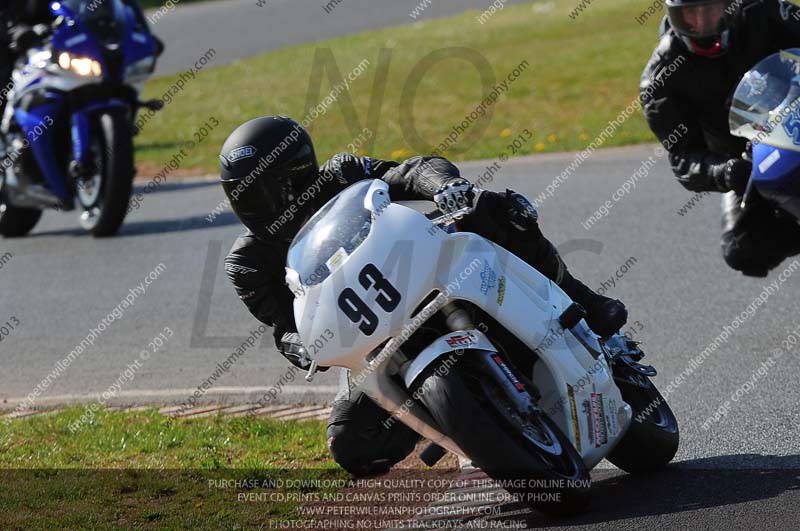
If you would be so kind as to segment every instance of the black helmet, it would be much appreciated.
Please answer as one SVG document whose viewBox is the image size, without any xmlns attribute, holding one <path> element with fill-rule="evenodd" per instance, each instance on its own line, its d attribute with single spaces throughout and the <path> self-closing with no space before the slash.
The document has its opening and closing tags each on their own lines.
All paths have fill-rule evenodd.
<svg viewBox="0 0 800 531">
<path fill-rule="evenodd" d="M 286 117 L 277 116 L 253 119 L 238 127 L 228 138 L 224 144 L 220 155 L 221 169 L 221 182 L 232 209 L 243 223 L 259 238 L 291 240 L 304 221 L 304 217 L 293 203 L 318 177 L 318 165 L 312 141 L 306 130 L 298 123 Z"/>
<path fill-rule="evenodd" d="M 738 17 L 739 9 L 742 0 L 666 0 L 665 4 L 670 25 L 674 31 L 691 52 L 706 57 L 716 57 L 724 54 L 730 43 L 731 33 Z"/>
</svg>

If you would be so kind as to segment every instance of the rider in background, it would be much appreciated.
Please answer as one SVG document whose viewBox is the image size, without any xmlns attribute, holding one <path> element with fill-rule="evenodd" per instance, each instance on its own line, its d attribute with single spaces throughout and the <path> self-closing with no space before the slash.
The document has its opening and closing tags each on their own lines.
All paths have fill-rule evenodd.
<svg viewBox="0 0 800 531">
<path fill-rule="evenodd" d="M 722 192 L 723 257 L 729 266 L 749 276 L 764 277 L 787 257 L 800 253 L 800 228 L 795 221 L 783 217 L 768 205 L 759 205 L 742 213 L 740 205 L 753 168 L 749 155 L 745 154 L 746 141 L 729 133 L 728 113 L 733 93 L 744 74 L 762 59 L 780 50 L 800 46 L 800 9 L 784 0 L 666 0 L 667 16 L 662 24 L 660 41 L 641 77 L 641 99 L 648 124 L 660 141 L 667 146 L 669 135 L 678 128 L 688 132 L 669 148 L 669 159 L 679 183 L 692 192 Z"/>
<path fill-rule="evenodd" d="M 454 165 L 441 157 L 415 157 L 400 163 L 341 153 L 335 156 L 319 168 L 311 137 L 298 123 L 286 117 L 266 117 L 249 121 L 234 131 L 225 142 L 220 155 L 222 185 L 233 210 L 248 230 L 235 243 L 226 261 L 226 271 L 240 298 L 258 320 L 273 327 L 277 348 L 294 365 L 305 370 L 310 363 L 295 327 L 293 311 L 293 295 L 285 283 L 285 264 L 290 243 L 306 220 L 340 191 L 363 179 L 380 179 L 388 183 L 392 200 L 433 200 L 442 212 L 452 212 L 469 205 L 475 211 L 458 222 L 462 230 L 479 234 L 511 251 L 555 282 L 574 300 L 587 310 L 587 322 L 597 334 L 608 336 L 618 331 L 627 321 L 627 311 L 622 303 L 597 294 L 572 276 L 553 245 L 541 233 L 535 208 L 525 197 L 510 190 L 499 192 L 478 189 L 462 177 Z M 384 471 L 407 456 L 420 437 L 402 423 L 382 424 L 390 416 L 350 383 L 348 371 L 342 371 L 342 380 L 328 425 L 328 443 L 335 460 L 345 469 L 356 475 L 370 474 Z M 306 202 L 299 199 L 312 190 L 315 196 Z"/>
<path fill-rule="evenodd" d="M 26 50 L 35 44 L 39 38 L 33 30 L 34 26 L 38 24 L 49 24 L 55 19 L 50 11 L 51 0 L 3 0 L 0 4 L 0 113 L 5 108 L 7 89 L 16 59 Z M 122 2 L 132 9 L 136 20 L 141 30 L 150 33 L 147 21 L 137 0 L 122 0 Z M 107 0 L 92 0 L 96 11 L 100 11 Z M 160 39 L 154 36 L 158 47 L 157 56 L 163 52 L 164 46 Z"/>
</svg>

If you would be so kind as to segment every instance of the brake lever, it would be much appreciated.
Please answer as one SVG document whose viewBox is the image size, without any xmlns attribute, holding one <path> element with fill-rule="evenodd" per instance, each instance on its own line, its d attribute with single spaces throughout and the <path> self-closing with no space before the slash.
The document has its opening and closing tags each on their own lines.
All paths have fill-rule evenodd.
<svg viewBox="0 0 800 531">
<path fill-rule="evenodd" d="M 751 202 L 751 197 L 753 194 L 753 190 L 754 190 L 752 178 L 748 182 L 747 186 L 740 205 L 742 212 L 746 211 Z"/>
<path fill-rule="evenodd" d="M 310 383 L 313 381 L 314 376 L 318 369 L 317 361 L 313 360 L 312 361 L 307 374 L 305 377 L 305 380 Z"/>
<path fill-rule="evenodd" d="M 448 226 L 462 219 L 467 215 L 471 214 L 475 208 L 467 206 L 453 212 L 444 214 L 431 220 L 431 223 L 444 226 Z"/>
<path fill-rule="evenodd" d="M 748 182 L 740 204 L 740 207 L 743 212 L 746 210 L 751 201 L 751 197 L 754 193 L 754 188 L 752 174 L 755 172 L 753 171 L 750 178 Z M 742 155 L 742 158 L 752 163 L 753 162 L 752 155 L 752 144 L 748 142 L 748 147 Z"/>
</svg>

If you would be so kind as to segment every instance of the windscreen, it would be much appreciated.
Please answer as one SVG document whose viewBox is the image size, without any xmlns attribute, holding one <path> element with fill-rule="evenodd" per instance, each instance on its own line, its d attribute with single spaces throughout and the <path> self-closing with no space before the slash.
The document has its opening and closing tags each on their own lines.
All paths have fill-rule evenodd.
<svg viewBox="0 0 800 531">
<path fill-rule="evenodd" d="M 796 149 L 800 143 L 800 49 L 792 49 L 774 54 L 763 60 L 746 73 L 735 91 L 729 115 L 729 125 L 732 134 L 755 141 L 783 148 Z"/>
<path fill-rule="evenodd" d="M 108 45 L 121 42 L 123 37 L 125 18 L 125 7 L 120 0 L 65 0 L 61 3 L 71 10 L 102 44 Z"/>
<path fill-rule="evenodd" d="M 353 185 L 338 194 L 310 219 L 295 237 L 289 249 L 287 263 L 288 267 L 298 273 L 301 283 L 305 286 L 312 286 L 320 283 L 336 270 L 346 257 L 357 249 L 369 234 L 372 222 L 371 212 L 364 206 L 365 198 L 373 180 L 364 180 Z"/>
</svg>

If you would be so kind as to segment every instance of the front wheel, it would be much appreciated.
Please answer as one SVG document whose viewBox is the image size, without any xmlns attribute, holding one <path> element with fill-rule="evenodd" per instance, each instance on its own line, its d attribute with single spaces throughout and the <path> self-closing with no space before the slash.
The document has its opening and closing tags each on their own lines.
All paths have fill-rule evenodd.
<svg viewBox="0 0 800 531">
<path fill-rule="evenodd" d="M 133 141 L 127 117 L 124 113 L 102 114 L 99 118 L 99 134 L 92 139 L 92 151 L 94 155 L 94 175 L 79 182 L 77 193 L 78 201 L 83 210 L 80 219 L 82 227 L 96 237 L 113 236 L 119 229 L 128 211 L 134 173 L 134 154 Z"/>
<path fill-rule="evenodd" d="M 623 400 L 629 404 L 633 411 L 633 419 L 628 431 L 607 458 L 612 463 L 619 468 L 631 474 L 642 474 L 654 472 L 664 468 L 672 461 L 679 447 L 679 430 L 676 417 L 663 397 L 649 378 L 627 369 L 621 377 L 615 375 L 615 379 L 621 392 Z"/>
<path fill-rule="evenodd" d="M 454 441 L 479 468 L 513 494 L 545 513 L 565 515 L 586 510 L 589 500 L 589 475 L 581 457 L 555 424 L 543 413 L 520 412 L 504 397 L 499 383 L 491 381 L 475 362 L 466 358 L 471 355 L 480 356 L 482 352 L 472 353 L 468 351 L 459 363 L 445 371 L 429 369 L 421 384 L 420 399 L 444 433 Z"/>
</svg>

